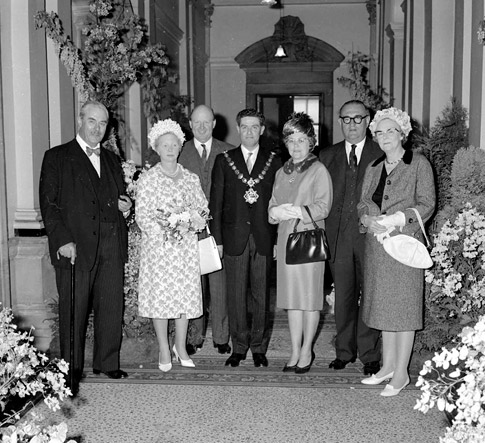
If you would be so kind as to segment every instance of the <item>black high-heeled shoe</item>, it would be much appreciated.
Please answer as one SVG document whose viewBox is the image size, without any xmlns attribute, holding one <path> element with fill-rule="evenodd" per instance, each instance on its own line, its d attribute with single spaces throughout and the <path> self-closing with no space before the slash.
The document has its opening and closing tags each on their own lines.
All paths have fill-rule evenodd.
<svg viewBox="0 0 485 443">
<path fill-rule="evenodd" d="M 312 352 L 311 359 L 310 363 L 306 366 L 304 367 L 300 367 L 297 365 L 296 364 L 295 373 L 298 374 L 303 374 L 309 372 L 315 358 L 315 355 L 313 351 Z"/>
<path fill-rule="evenodd" d="M 295 372 L 297 366 L 296 364 L 291 366 L 290 366 L 287 364 L 285 364 L 284 369 L 283 367 L 282 372 Z"/>
</svg>

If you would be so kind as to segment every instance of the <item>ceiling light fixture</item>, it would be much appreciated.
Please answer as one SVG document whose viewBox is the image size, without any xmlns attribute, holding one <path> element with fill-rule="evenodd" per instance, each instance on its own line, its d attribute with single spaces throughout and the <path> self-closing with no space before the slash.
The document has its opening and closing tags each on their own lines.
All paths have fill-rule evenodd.
<svg viewBox="0 0 485 443">
<path fill-rule="evenodd" d="M 268 6 L 272 6 L 276 4 L 277 2 L 277 0 L 262 0 L 261 3 L 263 5 Z"/>
<path fill-rule="evenodd" d="M 287 55 L 282 45 L 280 44 L 278 47 L 274 56 L 279 58 L 286 57 Z"/>
</svg>

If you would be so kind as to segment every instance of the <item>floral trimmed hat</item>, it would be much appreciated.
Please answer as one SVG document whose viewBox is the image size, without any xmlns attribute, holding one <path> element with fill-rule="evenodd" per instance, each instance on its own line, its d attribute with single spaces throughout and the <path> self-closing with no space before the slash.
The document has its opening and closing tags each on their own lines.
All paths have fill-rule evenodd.
<svg viewBox="0 0 485 443">
<path fill-rule="evenodd" d="M 179 140 L 182 146 L 185 141 L 185 136 L 179 124 L 174 121 L 170 119 L 166 119 L 159 121 L 153 126 L 149 132 L 148 137 L 149 143 L 152 148 L 154 148 L 156 142 L 159 137 L 165 134 L 170 133 L 174 134 Z"/>
<path fill-rule="evenodd" d="M 390 119 L 396 122 L 400 127 L 403 134 L 407 137 L 409 133 L 412 129 L 410 117 L 406 112 L 394 107 L 389 108 L 377 111 L 372 121 L 369 126 L 369 129 L 374 137 L 377 124 L 382 120 L 386 119 Z"/>
</svg>

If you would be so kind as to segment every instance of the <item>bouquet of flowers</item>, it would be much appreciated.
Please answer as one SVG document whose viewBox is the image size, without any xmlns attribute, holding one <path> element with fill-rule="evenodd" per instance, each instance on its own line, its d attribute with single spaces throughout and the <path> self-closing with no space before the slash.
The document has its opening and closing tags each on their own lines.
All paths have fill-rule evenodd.
<svg viewBox="0 0 485 443">
<path fill-rule="evenodd" d="M 18 426 L 14 425 L 29 407 L 33 406 L 35 398 L 41 396 L 48 407 L 54 411 L 60 409 L 60 402 L 72 394 L 65 384 L 65 375 L 68 371 L 68 365 L 65 361 L 56 359 L 50 361 L 46 355 L 40 352 L 32 345 L 33 337 L 30 332 L 19 332 L 13 321 L 13 315 L 11 309 L 5 308 L 0 311 L 0 432 L 3 436 L 2 442 L 40 442 L 52 440 L 33 439 L 34 435 L 41 433 L 58 432 L 53 428 L 46 430 L 39 429 L 35 424 L 36 417 Z"/>
<path fill-rule="evenodd" d="M 431 269 L 426 271 L 426 282 L 431 285 L 431 301 L 445 307 L 448 311 L 448 317 L 459 317 L 462 325 L 475 321 L 484 312 L 485 304 L 485 217 L 467 202 L 465 207 L 457 216 L 453 223 L 448 219 L 434 240 L 434 245 L 431 255 L 436 265 Z"/>
<path fill-rule="evenodd" d="M 476 443 L 485 441 L 485 315 L 482 315 L 474 327 L 465 326 L 459 336 L 460 342 L 450 350 L 443 347 L 441 353 L 436 352 L 432 360 L 426 361 L 416 384 L 423 391 L 421 396 L 414 408 L 424 413 L 436 405 L 439 410 L 445 411 L 453 417 L 444 437 L 439 439 L 441 443 L 461 442 Z"/>
<path fill-rule="evenodd" d="M 197 208 L 194 208 L 190 206 L 176 206 L 158 209 L 159 215 L 158 220 L 165 241 L 175 242 L 175 243 L 179 242 L 189 233 L 195 233 L 200 232 L 205 228 L 210 217 L 208 211 Z"/>
</svg>

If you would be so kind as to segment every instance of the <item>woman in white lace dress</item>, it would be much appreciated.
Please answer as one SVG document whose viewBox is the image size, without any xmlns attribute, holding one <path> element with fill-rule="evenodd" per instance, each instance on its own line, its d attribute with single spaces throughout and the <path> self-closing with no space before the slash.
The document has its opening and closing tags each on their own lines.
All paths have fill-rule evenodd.
<svg viewBox="0 0 485 443">
<path fill-rule="evenodd" d="M 159 345 L 159 368 L 165 372 L 172 368 L 168 337 L 168 319 L 175 319 L 175 343 L 173 349 L 175 357 L 184 366 L 195 367 L 186 350 L 186 340 L 188 320 L 202 316 L 202 303 L 197 232 L 205 226 L 205 221 L 199 214 L 208 212 L 208 203 L 202 190 L 198 176 L 176 162 L 184 141 L 184 135 L 179 125 L 169 119 L 159 122 L 152 128 L 148 136 L 150 145 L 160 155 L 160 162 L 140 176 L 137 187 L 136 210 L 136 220 L 142 232 L 139 280 L 139 312 L 141 316 L 152 318 Z"/>
</svg>

